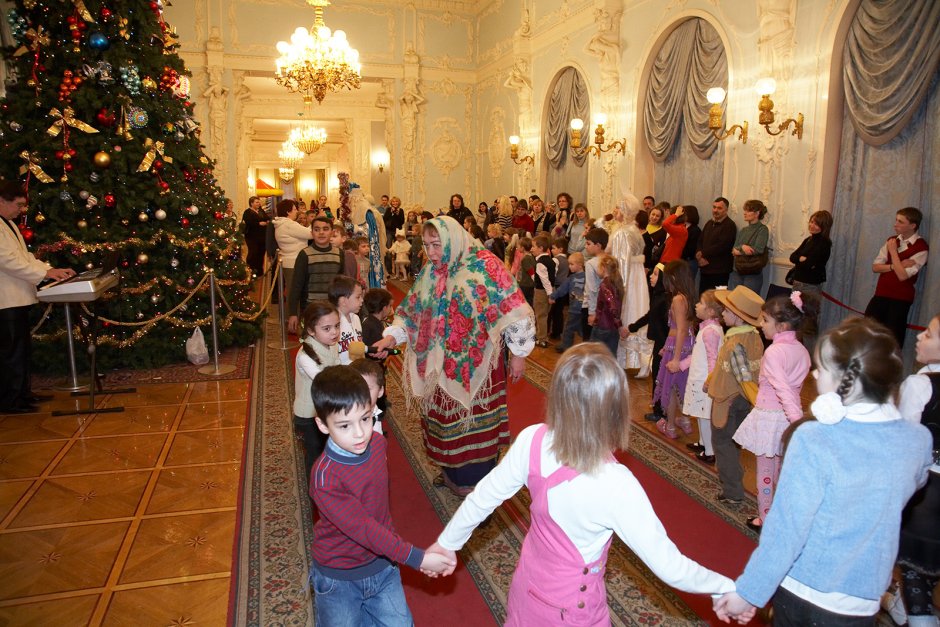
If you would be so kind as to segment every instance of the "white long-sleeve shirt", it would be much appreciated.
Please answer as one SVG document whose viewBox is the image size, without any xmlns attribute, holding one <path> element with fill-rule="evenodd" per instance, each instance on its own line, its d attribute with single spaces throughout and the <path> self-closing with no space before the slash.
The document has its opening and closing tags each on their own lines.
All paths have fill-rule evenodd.
<svg viewBox="0 0 940 627">
<path fill-rule="evenodd" d="M 901 415 L 904 419 L 917 423 L 921 422 L 923 409 L 932 396 L 933 390 L 930 380 L 925 374 L 940 372 L 940 363 L 927 364 L 915 374 L 908 376 L 902 383 L 900 388 L 898 408 Z M 930 467 L 932 472 L 940 474 L 940 464 L 934 464 Z"/>
<path fill-rule="evenodd" d="M 717 594 L 734 590 L 734 583 L 728 578 L 704 567 L 682 554 L 668 536 L 642 487 L 630 470 L 616 462 L 612 461 L 603 465 L 595 475 L 582 474 L 548 490 L 548 510 L 552 518 L 572 541 L 587 563 L 600 557 L 609 538 L 614 532 L 668 585 L 687 592 Z M 541 425 L 533 425 L 523 430 L 499 465 L 483 479 L 466 499 L 437 540 L 442 547 L 456 551 L 463 547 L 473 531 L 497 506 L 517 492 L 524 484 L 528 475 L 530 450 L 535 433 Z M 541 473 L 547 477 L 561 466 L 551 451 L 552 432 L 548 430 L 542 442 Z"/>
</svg>

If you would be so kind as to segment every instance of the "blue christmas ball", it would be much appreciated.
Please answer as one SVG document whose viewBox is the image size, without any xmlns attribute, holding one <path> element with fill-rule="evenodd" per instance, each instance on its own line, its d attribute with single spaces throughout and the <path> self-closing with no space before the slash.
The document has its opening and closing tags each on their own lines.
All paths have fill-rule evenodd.
<svg viewBox="0 0 940 627">
<path fill-rule="evenodd" d="M 109 49 L 110 43 L 107 37 L 104 33 L 95 31 L 89 35 L 89 45 L 92 49 L 103 51 Z"/>
</svg>

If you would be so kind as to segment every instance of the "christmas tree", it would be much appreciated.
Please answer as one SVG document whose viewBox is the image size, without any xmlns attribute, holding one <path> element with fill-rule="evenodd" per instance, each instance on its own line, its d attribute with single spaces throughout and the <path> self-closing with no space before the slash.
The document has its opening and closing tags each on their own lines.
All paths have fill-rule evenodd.
<svg viewBox="0 0 940 627">
<path fill-rule="evenodd" d="M 116 253 L 122 282 L 98 301 L 100 358 L 101 365 L 147 367 L 184 359 L 186 339 L 198 325 L 208 328 L 210 314 L 208 272 L 213 271 L 223 296 L 219 299 L 220 347 L 251 343 L 259 334 L 257 306 L 249 299 L 250 274 L 240 256 L 241 238 L 233 217 L 225 214 L 226 201 L 213 176 L 213 163 L 205 156 L 189 98 L 189 74 L 177 53 L 176 35 L 164 20 L 160 0 L 18 0 L 7 16 L 16 45 L 5 52 L 13 75 L 0 106 L 0 177 L 26 183 L 30 209 L 20 228 L 35 255 L 55 266 L 82 269 L 98 267 Z M 60 306 L 55 306 L 36 334 L 34 357 L 37 371 L 62 370 L 65 328 Z"/>
</svg>

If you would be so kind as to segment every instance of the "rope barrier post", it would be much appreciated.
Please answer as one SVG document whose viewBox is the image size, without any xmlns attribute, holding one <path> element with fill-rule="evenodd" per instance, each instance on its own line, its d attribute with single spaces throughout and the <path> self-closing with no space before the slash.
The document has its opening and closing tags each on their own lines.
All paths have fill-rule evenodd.
<svg viewBox="0 0 940 627">
<path fill-rule="evenodd" d="M 216 282 L 214 270 L 209 269 L 210 291 L 211 322 L 213 346 L 213 366 L 206 365 L 198 369 L 198 373 L 208 375 L 217 376 L 232 373 L 236 368 L 234 365 L 228 364 L 220 366 L 218 360 L 219 351 L 217 327 Z"/>
<path fill-rule="evenodd" d="M 66 327 L 67 349 L 69 364 L 69 381 L 65 384 L 61 386 L 54 386 L 56 390 L 73 392 L 86 391 L 90 385 L 79 381 L 77 373 L 73 333 L 72 334 L 73 325 L 71 309 L 70 303 L 64 302 Z"/>
<path fill-rule="evenodd" d="M 300 344 L 287 342 L 287 322 L 283 272 L 283 267 L 279 261 L 277 276 L 278 305 L 279 313 L 279 323 L 281 339 L 280 343 L 271 343 L 267 344 L 268 348 L 279 350 L 291 350 Z"/>
</svg>

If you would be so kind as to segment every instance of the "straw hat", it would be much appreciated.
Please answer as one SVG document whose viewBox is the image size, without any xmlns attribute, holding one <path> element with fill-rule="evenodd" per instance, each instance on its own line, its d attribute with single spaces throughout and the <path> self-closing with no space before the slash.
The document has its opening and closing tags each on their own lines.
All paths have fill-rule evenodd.
<svg viewBox="0 0 940 627">
<path fill-rule="evenodd" d="M 758 320 L 764 301 L 760 296 L 745 286 L 739 285 L 732 290 L 722 289 L 716 290 L 715 295 L 717 299 L 724 307 L 728 308 L 740 317 L 746 322 L 754 326 L 758 325 Z"/>
</svg>

